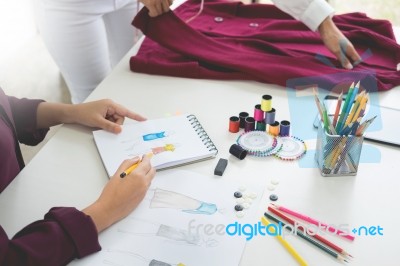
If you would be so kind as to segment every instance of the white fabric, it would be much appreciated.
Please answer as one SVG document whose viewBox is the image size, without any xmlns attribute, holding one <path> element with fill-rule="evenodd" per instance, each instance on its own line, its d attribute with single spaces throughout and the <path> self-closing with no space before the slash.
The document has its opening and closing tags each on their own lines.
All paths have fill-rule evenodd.
<svg viewBox="0 0 400 266">
<path fill-rule="evenodd" d="M 70 90 L 72 103 L 79 103 L 84 101 L 87 97 L 110 72 L 113 66 L 118 63 L 134 44 L 135 30 L 131 23 L 137 12 L 137 0 L 37 0 L 37 10 L 39 30 L 48 49 L 58 66 Z"/>
<path fill-rule="evenodd" d="M 287 13 L 296 19 L 301 21 L 308 27 L 312 30 L 316 31 L 321 22 L 326 18 L 334 13 L 334 9 L 324 0 L 272 0 L 277 7 L 283 11 Z"/>
</svg>

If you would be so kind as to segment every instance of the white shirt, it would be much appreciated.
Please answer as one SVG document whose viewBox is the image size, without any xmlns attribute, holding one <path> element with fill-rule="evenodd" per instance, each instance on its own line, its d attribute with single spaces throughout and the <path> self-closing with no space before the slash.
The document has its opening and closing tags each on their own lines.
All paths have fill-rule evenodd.
<svg viewBox="0 0 400 266">
<path fill-rule="evenodd" d="M 324 0 L 272 0 L 277 7 L 283 11 L 287 13 L 296 19 L 301 21 L 308 27 L 312 30 L 316 31 L 318 27 L 322 22 L 323 20 L 334 13 L 334 9 Z"/>
</svg>

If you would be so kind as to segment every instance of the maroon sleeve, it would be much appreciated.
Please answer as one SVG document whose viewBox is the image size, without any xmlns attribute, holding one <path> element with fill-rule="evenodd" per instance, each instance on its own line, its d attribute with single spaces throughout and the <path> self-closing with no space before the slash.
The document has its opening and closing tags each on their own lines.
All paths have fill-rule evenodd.
<svg viewBox="0 0 400 266">
<path fill-rule="evenodd" d="M 14 97 L 8 96 L 8 100 L 11 108 L 12 113 L 16 131 L 19 142 L 29 145 L 36 145 L 42 141 L 48 132 L 48 128 L 44 129 L 37 129 L 37 108 L 40 103 L 44 101 L 40 100 L 32 100 L 24 98 L 20 99 Z"/>
<path fill-rule="evenodd" d="M 0 265 L 27 265 L 65 265 L 75 258 L 80 258 L 100 250 L 101 248 L 98 242 L 98 235 L 94 223 L 90 217 L 74 208 L 66 207 L 57 207 L 50 210 L 45 216 L 44 220 L 37 221 L 29 225 L 16 234 L 10 241 L 0 225 Z"/>
</svg>

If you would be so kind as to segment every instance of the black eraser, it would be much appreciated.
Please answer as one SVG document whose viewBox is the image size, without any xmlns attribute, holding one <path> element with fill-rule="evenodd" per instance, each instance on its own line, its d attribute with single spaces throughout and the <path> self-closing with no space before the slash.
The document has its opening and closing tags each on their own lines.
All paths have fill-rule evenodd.
<svg viewBox="0 0 400 266">
<path fill-rule="evenodd" d="M 225 159 L 220 158 L 215 168 L 214 173 L 215 175 L 222 176 L 228 163 L 229 162 Z"/>
</svg>

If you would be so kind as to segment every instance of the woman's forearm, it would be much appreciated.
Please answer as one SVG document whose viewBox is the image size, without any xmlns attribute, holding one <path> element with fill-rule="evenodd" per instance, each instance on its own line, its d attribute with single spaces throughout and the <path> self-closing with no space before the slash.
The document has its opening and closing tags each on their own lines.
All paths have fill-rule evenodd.
<svg viewBox="0 0 400 266">
<path fill-rule="evenodd" d="M 41 102 L 37 109 L 37 128 L 46 128 L 60 124 L 65 123 L 72 123 L 75 121 L 73 120 L 75 109 L 74 105 L 58 103 Z"/>
</svg>

